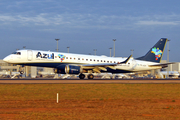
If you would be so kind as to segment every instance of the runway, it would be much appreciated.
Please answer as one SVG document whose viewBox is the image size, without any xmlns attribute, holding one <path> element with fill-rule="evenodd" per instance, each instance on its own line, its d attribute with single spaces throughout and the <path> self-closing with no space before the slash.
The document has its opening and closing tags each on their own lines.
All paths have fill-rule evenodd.
<svg viewBox="0 0 180 120">
<path fill-rule="evenodd" d="M 180 79 L 148 79 L 144 80 L 146 79 L 141 80 L 135 79 L 126 79 L 120 80 L 118 79 L 119 80 L 109 79 L 95 79 L 91 80 L 85 79 L 86 80 L 72 79 L 65 79 L 67 80 L 61 79 L 56 80 L 58 79 L 0 79 L 0 84 L 180 84 Z"/>
</svg>

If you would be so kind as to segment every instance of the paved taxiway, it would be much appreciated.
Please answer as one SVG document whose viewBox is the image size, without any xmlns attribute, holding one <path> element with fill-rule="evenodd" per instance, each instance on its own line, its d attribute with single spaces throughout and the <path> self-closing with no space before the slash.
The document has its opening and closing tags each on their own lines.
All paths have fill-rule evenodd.
<svg viewBox="0 0 180 120">
<path fill-rule="evenodd" d="M 180 79 L 149 79 L 145 80 L 131 79 L 119 80 L 103 79 L 84 80 L 74 79 L 65 79 L 67 80 L 61 79 L 56 80 L 54 79 L 0 79 L 0 84 L 180 84 Z"/>
</svg>

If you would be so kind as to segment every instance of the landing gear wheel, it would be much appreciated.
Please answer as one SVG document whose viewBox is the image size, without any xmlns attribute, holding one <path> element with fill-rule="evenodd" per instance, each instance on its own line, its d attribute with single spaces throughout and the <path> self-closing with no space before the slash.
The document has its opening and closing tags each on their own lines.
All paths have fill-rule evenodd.
<svg viewBox="0 0 180 120">
<path fill-rule="evenodd" d="M 80 74 L 79 77 L 80 79 L 84 79 L 85 77 L 85 75 L 84 74 Z"/>
<path fill-rule="evenodd" d="M 94 75 L 93 74 L 89 74 L 88 77 L 88 79 L 93 79 L 94 77 Z"/>
</svg>

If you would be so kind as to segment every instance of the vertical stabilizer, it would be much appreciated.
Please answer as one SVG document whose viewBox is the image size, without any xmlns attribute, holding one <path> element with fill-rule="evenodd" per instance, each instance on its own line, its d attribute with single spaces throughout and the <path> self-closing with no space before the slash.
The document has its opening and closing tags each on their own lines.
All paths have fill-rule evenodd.
<svg viewBox="0 0 180 120">
<path fill-rule="evenodd" d="M 161 38 L 149 51 L 146 55 L 135 59 L 140 60 L 155 62 L 160 63 L 161 60 L 163 55 L 167 40 L 169 39 L 166 38 Z"/>
</svg>

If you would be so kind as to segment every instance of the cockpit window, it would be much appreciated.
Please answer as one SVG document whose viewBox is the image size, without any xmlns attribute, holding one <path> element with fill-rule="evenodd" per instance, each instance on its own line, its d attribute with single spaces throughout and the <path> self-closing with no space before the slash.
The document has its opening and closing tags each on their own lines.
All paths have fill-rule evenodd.
<svg viewBox="0 0 180 120">
<path fill-rule="evenodd" d="M 21 55 L 21 52 L 14 52 L 11 54 Z"/>
</svg>

